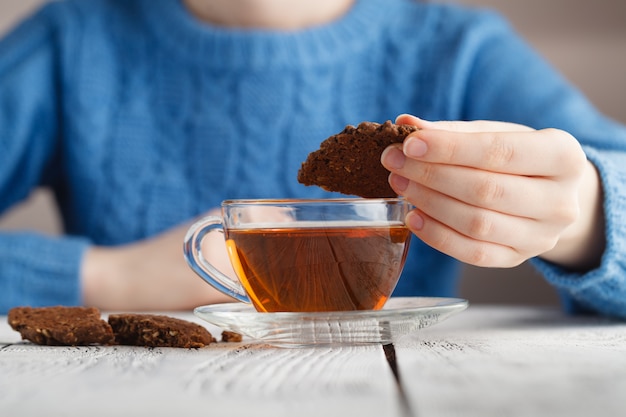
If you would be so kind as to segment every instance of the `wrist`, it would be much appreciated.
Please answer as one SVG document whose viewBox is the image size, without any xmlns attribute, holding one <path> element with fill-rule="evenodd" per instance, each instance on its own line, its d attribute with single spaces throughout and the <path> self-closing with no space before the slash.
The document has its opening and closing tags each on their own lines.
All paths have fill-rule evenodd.
<svg viewBox="0 0 626 417">
<path fill-rule="evenodd" d="M 578 271 L 586 271 L 599 267 L 606 244 L 602 186 L 599 175 L 594 165 L 588 161 L 579 188 L 579 201 L 580 213 L 577 221 L 564 231 L 557 244 L 553 249 L 543 254 L 541 258 L 571 270 Z"/>
<path fill-rule="evenodd" d="M 119 304 L 125 297 L 125 289 L 123 286 L 124 280 L 120 278 L 119 272 L 121 269 L 117 267 L 116 257 L 114 255 L 115 249 L 92 246 L 86 252 L 84 256 L 81 268 L 81 282 L 83 301 L 83 305 L 94 306 L 103 309 L 116 309 Z"/>
</svg>

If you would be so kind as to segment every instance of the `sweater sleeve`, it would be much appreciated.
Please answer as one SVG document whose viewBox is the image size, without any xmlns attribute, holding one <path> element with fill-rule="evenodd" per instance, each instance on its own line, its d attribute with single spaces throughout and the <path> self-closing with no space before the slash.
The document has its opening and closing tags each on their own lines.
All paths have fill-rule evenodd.
<svg viewBox="0 0 626 417">
<path fill-rule="evenodd" d="M 464 94 L 464 117 L 468 119 L 483 119 L 502 120 L 524 124 L 538 129 L 551 127 L 567 131 L 579 140 L 588 158 L 599 170 L 603 191 L 603 206 L 605 217 L 606 249 L 598 268 L 584 273 L 573 273 L 537 258 L 530 261 L 560 293 L 568 310 L 572 312 L 592 312 L 626 319 L 626 127 L 604 116 L 576 89 L 554 70 L 499 19 L 493 17 L 488 30 L 480 36 L 467 37 L 468 42 L 475 42 L 471 62 L 471 69 L 461 76 L 467 77 L 467 89 Z"/>
<path fill-rule="evenodd" d="M 57 59 L 55 55 L 55 32 L 50 7 L 46 7 L 19 25 L 0 41 L 0 213 L 27 198 L 36 187 L 54 185 L 61 174 L 60 157 L 57 153 L 60 133 Z M 72 305 L 80 303 L 79 273 L 82 256 L 87 244 L 84 239 L 71 237 L 51 237 L 29 232 L 0 232 L 0 315 L 17 305 L 29 305 L 34 306 L 56 304 Z"/>
<path fill-rule="evenodd" d="M 537 258 L 532 263 L 538 268 L 550 283 L 560 290 L 567 308 L 571 312 L 596 312 L 614 317 L 626 318 L 626 180 L 626 152 L 608 151 L 585 146 L 588 158 L 592 161 L 599 171 L 603 187 L 606 247 L 600 266 L 596 269 L 582 273 L 573 273 Z"/>
</svg>

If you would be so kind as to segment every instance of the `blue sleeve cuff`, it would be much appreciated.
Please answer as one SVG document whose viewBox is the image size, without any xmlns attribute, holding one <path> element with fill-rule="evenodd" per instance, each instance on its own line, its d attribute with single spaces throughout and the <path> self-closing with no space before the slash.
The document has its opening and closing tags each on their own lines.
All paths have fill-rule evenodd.
<svg viewBox="0 0 626 417">
<path fill-rule="evenodd" d="M 530 260 L 544 276 L 546 280 L 558 289 L 564 300 L 565 308 L 572 313 L 592 312 L 626 319 L 626 157 L 623 152 L 601 150 L 585 149 L 588 157 L 598 169 L 603 186 L 606 246 L 599 268 L 583 273 L 575 273 L 539 259 Z"/>
<path fill-rule="evenodd" d="M 80 272 L 83 255 L 89 244 L 86 239 L 70 237 L 51 237 L 33 233 L 1 233 L 0 238 L 0 286 L 2 290 L 0 297 L 0 314 L 5 314 L 10 308 L 22 305 L 35 306 L 58 305 L 79 305 L 82 300 L 82 292 L 80 280 Z"/>
</svg>

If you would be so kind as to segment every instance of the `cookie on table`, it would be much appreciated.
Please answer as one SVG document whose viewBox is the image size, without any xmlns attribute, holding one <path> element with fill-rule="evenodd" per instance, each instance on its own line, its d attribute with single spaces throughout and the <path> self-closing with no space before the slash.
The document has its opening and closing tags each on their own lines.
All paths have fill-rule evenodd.
<svg viewBox="0 0 626 417">
<path fill-rule="evenodd" d="M 309 154 L 299 170 L 297 178 L 300 183 L 310 186 L 315 185 L 329 191 L 369 198 L 388 198 L 397 196 L 388 183 L 389 172 L 382 165 L 380 161 L 382 153 L 386 147 L 394 143 L 402 143 L 407 135 L 419 129 L 410 125 L 397 125 L 388 121 L 382 124 L 371 122 L 362 122 L 357 127 L 347 126 L 343 131 L 328 138 L 321 143 L 319 149 Z"/>
<path fill-rule="evenodd" d="M 123 314 L 112 314 L 108 316 L 108 321 L 113 330 L 116 342 L 122 345 L 153 347 L 201 348 L 216 341 L 208 330 L 201 325 L 180 319 L 162 315 L 129 313 Z"/>
<path fill-rule="evenodd" d="M 8 312 L 8 322 L 13 329 L 20 333 L 23 339 L 40 345 L 65 346 L 93 345 L 98 344 L 105 345 L 114 343 L 114 336 L 111 326 L 105 321 L 101 319 L 100 311 L 96 308 L 90 307 L 78 307 L 54 306 L 52 307 L 15 307 Z"/>
</svg>

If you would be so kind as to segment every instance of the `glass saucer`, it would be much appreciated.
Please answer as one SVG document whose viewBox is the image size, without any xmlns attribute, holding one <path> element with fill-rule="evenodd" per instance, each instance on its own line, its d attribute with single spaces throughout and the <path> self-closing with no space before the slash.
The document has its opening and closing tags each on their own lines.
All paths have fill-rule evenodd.
<svg viewBox="0 0 626 417">
<path fill-rule="evenodd" d="M 277 346 L 291 347 L 321 345 L 364 344 L 387 344 L 396 341 L 399 337 L 414 331 L 431 326 L 467 308 L 468 304 L 466 300 L 455 298 L 411 297 L 391 297 L 382 310 L 369 310 L 307 313 L 286 312 L 266 313 L 258 313 L 252 305 L 239 303 L 218 304 L 198 307 L 193 312 L 200 318 L 225 330 L 236 332 L 253 339 Z"/>
</svg>

